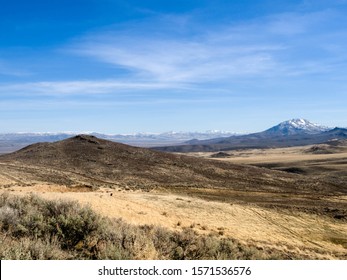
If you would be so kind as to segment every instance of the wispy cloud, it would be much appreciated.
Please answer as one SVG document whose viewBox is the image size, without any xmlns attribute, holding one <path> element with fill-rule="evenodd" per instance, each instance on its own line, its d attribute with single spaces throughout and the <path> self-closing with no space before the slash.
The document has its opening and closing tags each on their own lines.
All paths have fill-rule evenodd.
<svg viewBox="0 0 347 280">
<path fill-rule="evenodd" d="M 82 95 L 115 94 L 126 91 L 141 92 L 171 90 L 184 90 L 188 92 L 201 92 L 217 87 L 219 92 L 225 90 L 232 91 L 236 83 L 243 80 L 256 82 L 265 79 L 285 79 L 289 77 L 302 77 L 306 75 L 331 74 L 337 77 L 336 73 L 346 68 L 345 41 L 345 31 L 338 26 L 332 34 L 331 28 L 325 29 L 325 25 L 341 15 L 336 11 L 325 10 L 311 13 L 282 13 L 239 22 L 225 22 L 207 26 L 201 23 L 192 15 L 177 16 L 156 14 L 143 20 L 110 27 L 76 39 L 64 48 L 64 53 L 85 57 L 105 63 L 114 67 L 114 73 L 103 79 L 79 79 L 73 80 L 32 82 L 9 84 L 0 84 L 0 95 L 9 93 L 27 95 Z M 0 75 L 3 68 L 0 60 Z"/>
<path fill-rule="evenodd" d="M 28 95 L 45 95 L 49 96 L 54 95 L 73 95 L 104 94 L 121 92 L 131 90 L 151 90 L 168 88 L 170 85 L 166 83 L 155 83 L 136 81 L 132 82 L 128 81 L 112 80 L 90 80 L 86 81 L 80 80 L 74 81 L 54 81 L 36 82 L 22 83 L 0 84 L 0 94 L 3 93 L 7 94 L 11 92 L 15 94 Z M 177 84 L 176 87 L 180 87 Z"/>
<path fill-rule="evenodd" d="M 203 27 L 195 28 L 196 24 L 193 19 L 185 20 L 174 33 L 172 24 L 178 21 L 173 18 L 163 17 L 150 20 L 150 25 L 157 27 L 145 33 L 137 32 L 136 25 L 141 30 L 141 25 L 145 25 L 149 22 L 137 22 L 128 26 L 114 27 L 109 30 L 86 36 L 69 48 L 72 53 L 93 58 L 129 71 L 130 75 L 133 79 L 145 79 L 155 83 L 159 82 L 176 83 L 204 83 L 213 81 L 222 82 L 227 82 L 235 79 L 284 75 L 301 75 L 305 73 L 315 73 L 330 61 L 313 57 L 301 58 L 299 53 L 309 47 L 313 49 L 323 51 L 318 45 L 309 45 L 319 37 L 326 35 L 323 28 L 321 33 L 312 31 L 323 26 L 326 21 L 336 15 L 332 10 L 312 13 L 300 14 L 290 13 L 274 15 L 246 22 L 217 25 L 204 29 Z"/>
<path fill-rule="evenodd" d="M 82 44 L 74 47 L 73 52 L 80 55 L 88 56 L 113 65 L 127 69 L 131 73 L 133 78 L 142 79 L 147 79 L 156 82 L 170 82 L 199 83 L 226 79 L 230 77 L 237 77 L 247 75 L 255 75 L 260 74 L 274 67 L 275 62 L 269 52 L 283 48 L 280 46 L 263 44 L 250 46 L 234 45 L 229 41 L 221 41 L 215 42 L 206 38 L 195 40 L 163 38 L 150 38 L 139 36 L 124 38 L 120 41 L 117 35 L 93 39 L 91 38 Z"/>
</svg>

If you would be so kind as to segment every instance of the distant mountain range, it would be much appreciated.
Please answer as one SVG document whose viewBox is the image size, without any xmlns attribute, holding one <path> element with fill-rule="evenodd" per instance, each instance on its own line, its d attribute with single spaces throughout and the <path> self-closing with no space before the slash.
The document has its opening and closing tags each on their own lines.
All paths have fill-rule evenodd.
<svg viewBox="0 0 347 280">
<path fill-rule="evenodd" d="M 285 121 L 262 132 L 247 134 L 237 134 L 232 132 L 215 130 L 203 132 L 174 132 L 156 133 L 117 134 L 113 135 L 94 133 L 87 133 L 99 138 L 131 145 L 143 147 L 151 147 L 157 150 L 172 152 L 220 151 L 244 148 L 269 148 L 293 146 L 323 143 L 332 139 L 346 139 L 347 129 L 343 128 L 337 128 L 333 129 L 312 123 L 304 119 L 294 119 Z M 77 135 L 77 133 L 72 133 L 14 133 L 0 134 L 0 153 L 6 153 L 14 151 L 34 143 L 41 142 L 53 142 L 63 140 Z"/>
<path fill-rule="evenodd" d="M 215 130 L 211 130 L 204 132 L 176 132 L 172 131 L 163 133 L 146 133 L 124 134 L 113 134 L 87 133 L 88 135 L 92 135 L 104 139 L 116 142 L 118 142 L 135 146 L 146 147 L 165 145 L 176 145 L 192 139 L 196 139 L 203 140 L 220 137 L 227 137 L 238 134 L 232 132 Z M 66 132 L 61 133 L 0 133 L 0 153 L 5 153 L 14 151 L 31 144 L 39 142 L 53 142 L 63 140 L 77 135 L 79 133 Z"/>
<path fill-rule="evenodd" d="M 209 139 L 207 140 L 191 140 L 179 145 L 163 147 L 156 147 L 153 149 L 169 152 L 210 152 L 231 150 L 235 149 L 256 148 L 272 148 L 296 146 L 325 143 L 331 140 L 339 139 L 337 140 L 347 139 L 347 129 L 337 127 L 333 129 L 315 124 L 303 119 L 293 119 L 281 123 L 262 132 L 243 135 Z"/>
<path fill-rule="evenodd" d="M 200 132 L 177 132 L 173 131 L 161 133 L 145 133 L 123 134 L 102 134 L 94 132 L 84 134 L 91 135 L 105 139 L 117 141 L 121 140 L 128 141 L 151 141 L 156 140 L 160 141 L 179 142 L 190 140 L 195 138 L 201 140 L 208 139 L 214 137 L 226 137 L 238 134 L 227 131 L 211 130 L 210 131 Z M 0 140 L 13 140 L 25 142 L 50 142 L 62 140 L 78 135 L 80 133 L 66 132 L 60 133 L 0 133 Z"/>
</svg>

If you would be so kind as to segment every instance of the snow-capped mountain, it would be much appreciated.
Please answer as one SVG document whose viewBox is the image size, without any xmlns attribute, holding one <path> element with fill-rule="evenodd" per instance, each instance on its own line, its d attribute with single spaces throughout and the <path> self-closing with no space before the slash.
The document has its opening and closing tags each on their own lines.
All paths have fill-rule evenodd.
<svg viewBox="0 0 347 280">
<path fill-rule="evenodd" d="M 339 128 L 337 127 L 333 129 L 312 123 L 304 119 L 293 119 L 281 123 L 267 130 L 261 132 L 241 135 L 204 140 L 192 140 L 184 143 L 184 145 L 154 147 L 156 150 L 168 152 L 215 152 L 242 149 L 261 149 L 300 146 L 326 143 L 326 142 L 333 140 L 343 140 L 347 139 L 347 129 Z"/>
<path fill-rule="evenodd" d="M 179 132 L 151 133 L 118 134 L 105 134 L 85 132 L 83 134 L 93 135 L 97 137 L 113 141 L 136 146 L 148 147 L 162 145 L 171 145 L 178 144 L 191 139 L 196 139 L 203 140 L 218 137 L 226 137 L 237 134 L 231 132 L 212 130 L 214 131 L 198 132 Z M 19 149 L 27 145 L 39 142 L 51 142 L 63 140 L 81 133 L 66 132 L 60 133 L 22 133 L 0 133 L 0 153 L 11 152 Z"/>
<path fill-rule="evenodd" d="M 146 133 L 124 134 L 105 134 L 85 132 L 82 134 L 88 134 L 105 139 L 114 140 L 122 140 L 126 141 L 141 140 L 164 140 L 173 141 L 171 140 L 182 141 L 189 140 L 193 138 L 204 140 L 214 137 L 225 137 L 238 134 L 226 131 L 210 130 L 212 131 L 200 132 L 175 132 L 173 131 L 161 133 Z M 8 133 L 0 134 L 0 140 L 24 140 L 22 141 L 40 140 L 49 142 L 54 141 L 62 140 L 81 133 L 65 132 L 62 133 Z"/>
<path fill-rule="evenodd" d="M 181 141 L 186 141 L 192 139 L 198 139 L 202 140 L 209 139 L 215 137 L 226 137 L 238 134 L 226 131 L 212 130 L 207 130 L 209 131 L 201 132 L 178 132 L 172 131 L 159 134 L 155 135 L 158 139 L 176 140 Z"/>
<path fill-rule="evenodd" d="M 299 119 L 293 119 L 282 122 L 279 124 L 263 132 L 267 134 L 285 135 L 306 134 L 314 134 L 322 132 L 329 130 L 329 128 L 324 126 L 319 125 L 311 122 L 305 119 L 301 119 L 297 118 Z"/>
</svg>

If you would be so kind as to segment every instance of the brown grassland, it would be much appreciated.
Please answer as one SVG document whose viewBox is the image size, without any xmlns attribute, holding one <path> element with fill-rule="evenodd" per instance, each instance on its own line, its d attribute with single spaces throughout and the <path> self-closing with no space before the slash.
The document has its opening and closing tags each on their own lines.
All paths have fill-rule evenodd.
<svg viewBox="0 0 347 280">
<path fill-rule="evenodd" d="M 0 159 L 0 178 L 1 258 L 30 259 L 44 258 L 65 259 L 123 259 L 289 259 L 347 259 L 347 145 L 341 144 L 333 147 L 324 145 L 274 149 L 227 151 L 228 157 L 211 157 L 213 153 L 196 153 L 187 157 L 179 155 L 169 155 L 161 160 L 161 153 L 151 152 L 145 162 L 153 166 L 149 173 L 138 164 L 135 171 L 129 171 L 131 165 L 124 161 L 126 176 L 104 173 L 109 168 L 115 165 L 110 155 L 104 168 L 93 173 L 96 163 L 92 160 L 91 165 L 72 170 L 68 164 L 52 161 L 51 166 L 39 159 L 22 160 L 22 154 Z M 54 203 L 64 203 L 76 208 L 75 213 L 87 211 L 87 218 L 92 225 L 85 235 L 75 238 L 67 226 L 66 232 L 60 228 L 65 223 L 56 218 L 46 221 L 45 216 Z M 37 205 L 29 211 L 21 208 L 20 204 L 31 205 Z M 203 173 L 189 166 L 207 166 Z M 20 220 L 23 215 L 31 211 L 34 216 Z M 101 142 L 97 149 L 101 150 L 110 144 Z M 160 181 L 160 175 L 172 179 Z M 77 204 L 60 201 L 77 201 L 81 208 Z M 186 183 L 180 182 L 180 172 Z M 184 178 L 193 177 L 193 183 Z M 33 150 L 26 150 L 26 154 L 31 154 Z M 146 174 L 139 179 L 137 174 Z M 83 154 L 83 147 L 77 147 Z M 124 150 L 118 149 L 118 156 Z M 81 174 L 81 169 L 89 171 Z M 231 181 L 230 186 L 222 186 Z M 181 165 L 187 168 L 178 170 Z M 28 235 L 34 231 L 36 236 Z M 171 159 L 177 164 L 172 166 Z"/>
</svg>

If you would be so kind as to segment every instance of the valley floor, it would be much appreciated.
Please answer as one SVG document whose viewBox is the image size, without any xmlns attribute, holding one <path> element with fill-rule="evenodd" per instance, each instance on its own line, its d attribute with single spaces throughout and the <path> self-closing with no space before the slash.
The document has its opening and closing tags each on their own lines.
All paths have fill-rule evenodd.
<svg viewBox="0 0 347 280">
<path fill-rule="evenodd" d="M 346 175 L 347 167 L 347 141 L 345 144 L 337 147 L 331 146 L 325 144 L 294 147 L 267 149 L 245 149 L 225 151 L 223 153 L 224 157 L 218 158 L 214 157 L 213 159 L 240 164 L 247 164 L 266 167 L 279 170 L 286 170 L 286 168 L 296 168 L 292 171 L 299 173 L 310 175 L 322 174 L 322 172 L 329 173 L 335 173 L 339 172 L 339 175 Z M 211 158 L 216 153 L 208 152 L 201 152 L 199 153 L 187 153 L 189 155 L 201 158 Z"/>
</svg>

